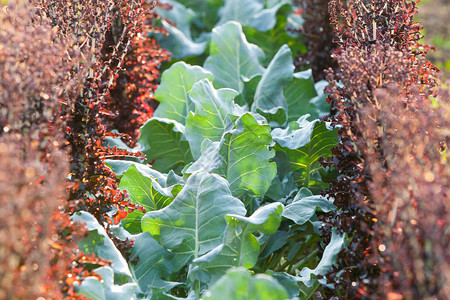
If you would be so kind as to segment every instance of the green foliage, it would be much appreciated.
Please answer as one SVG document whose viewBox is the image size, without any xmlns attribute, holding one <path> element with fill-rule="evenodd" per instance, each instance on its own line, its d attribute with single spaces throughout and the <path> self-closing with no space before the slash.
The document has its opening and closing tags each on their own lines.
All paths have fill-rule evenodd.
<svg viewBox="0 0 450 300">
<path fill-rule="evenodd" d="M 248 81 L 255 76 L 263 74 L 264 68 L 259 61 L 264 57 L 263 51 L 256 45 L 248 43 L 242 32 L 242 28 L 241 24 L 234 22 L 229 22 L 214 29 L 212 33 L 210 52 L 210 56 L 206 59 L 204 67 L 214 74 L 214 86 L 221 88 L 229 87 L 240 93 L 243 90 L 244 82 Z"/>
<path fill-rule="evenodd" d="M 184 126 L 176 121 L 164 118 L 157 118 L 155 117 L 145 123 L 141 129 L 141 134 L 139 141 L 144 148 L 143 152 L 147 155 L 148 161 L 156 160 L 152 167 L 156 170 L 163 172 L 167 172 L 172 169 L 179 171 L 183 165 L 193 160 L 189 145 L 184 136 Z"/>
<path fill-rule="evenodd" d="M 227 299 L 246 300 L 269 299 L 287 299 L 288 294 L 282 285 L 276 280 L 267 275 L 259 274 L 252 276 L 249 271 L 243 268 L 236 269 L 231 269 L 211 287 L 211 289 L 206 292 L 204 299 L 213 300 L 223 300 Z"/>
<path fill-rule="evenodd" d="M 317 160 L 322 156 L 327 158 L 337 141 L 336 130 L 316 119 L 308 120 L 309 114 L 317 118 L 328 109 L 323 95 L 312 80 L 310 71 L 294 73 L 291 44 L 293 39 L 284 30 L 293 5 L 283 1 L 239 1 L 240 10 L 236 10 L 236 1 L 228 0 L 221 4 L 217 1 L 190 0 L 174 3 L 174 10 L 165 16 L 179 21 L 178 32 L 191 41 L 202 38 L 209 41 L 209 51 L 203 67 L 177 62 L 163 73 L 161 83 L 155 94 L 160 104 L 153 117 L 142 126 L 138 149 L 147 154 L 147 160 L 138 162 L 108 160 L 108 164 L 121 180 L 120 188 L 127 191 L 130 200 L 146 209 L 145 213 L 135 210 L 110 230 L 118 239 L 134 239 L 128 263 L 123 258 L 109 257 L 126 264 L 123 271 L 113 264 L 116 281 L 105 283 L 92 278 L 81 284 L 79 291 L 102 299 L 109 292 L 134 288 L 133 297 L 147 299 L 274 299 L 308 298 L 328 282 L 316 279 L 333 265 L 337 254 L 344 245 L 344 237 L 335 233 L 328 246 L 322 242 L 317 214 L 325 214 L 335 209 L 332 201 L 317 194 L 327 185 L 325 178 L 333 177 L 332 170 L 324 170 Z M 88 222 L 90 236 L 80 245 L 103 257 L 104 243 L 99 243 L 97 227 Z M 283 32 L 282 37 L 266 45 L 276 32 Z M 207 7 L 208 16 L 193 7 L 197 5 Z M 202 35 L 201 30 L 212 30 L 211 34 Z M 103 241 L 110 241 L 108 236 L 101 235 Z"/>
</svg>

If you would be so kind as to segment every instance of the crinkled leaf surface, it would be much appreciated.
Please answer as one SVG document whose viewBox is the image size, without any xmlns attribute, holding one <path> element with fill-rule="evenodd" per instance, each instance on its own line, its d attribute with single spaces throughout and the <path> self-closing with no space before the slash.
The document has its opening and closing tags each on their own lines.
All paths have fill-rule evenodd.
<svg viewBox="0 0 450 300">
<path fill-rule="evenodd" d="M 87 253 L 94 253 L 98 256 L 111 262 L 114 273 L 118 274 L 125 275 L 131 278 L 131 274 L 126 261 L 107 234 L 104 227 L 100 225 L 93 215 L 85 211 L 81 211 L 73 214 L 70 219 L 77 223 L 84 224 L 89 231 L 89 236 L 78 243 L 79 249 Z"/>
<path fill-rule="evenodd" d="M 231 214 L 244 215 L 246 211 L 244 206 L 240 200 L 232 196 L 227 181 L 215 174 L 201 173 L 195 173 L 190 176 L 184 187 L 170 205 L 158 211 L 149 212 L 142 218 L 142 230 L 149 232 L 161 242 L 163 246 L 174 254 L 174 270 L 178 270 L 191 260 L 196 258 L 219 245 L 222 241 L 226 225 L 225 214 Z"/>
<path fill-rule="evenodd" d="M 152 166 L 155 170 L 162 172 L 167 172 L 172 169 L 179 170 L 188 163 L 193 160 L 189 144 L 185 139 L 184 134 L 184 126 L 176 121 L 164 118 L 158 118 L 154 117 L 145 123 L 141 128 L 141 135 L 139 138 L 139 143 L 144 146 L 146 150 L 144 152 L 147 156 L 148 161 L 155 160 Z"/>
<path fill-rule="evenodd" d="M 223 159 L 223 163 L 217 172 L 226 178 L 230 184 L 233 195 L 239 197 L 250 191 L 256 196 L 263 196 L 270 186 L 272 181 L 276 175 L 276 164 L 270 161 L 274 154 L 269 148 L 272 142 L 272 138 L 270 134 L 270 126 L 259 124 L 253 115 L 246 113 L 239 118 L 236 122 L 236 128 L 230 130 L 225 133 L 220 147 L 219 152 Z"/>
<path fill-rule="evenodd" d="M 314 195 L 301 198 L 296 196 L 291 204 L 287 205 L 283 213 L 283 217 L 287 218 L 293 221 L 297 224 L 301 225 L 307 222 L 315 213 L 317 209 L 324 212 L 330 212 L 336 208 L 331 201 L 322 196 L 318 195 Z"/>
<path fill-rule="evenodd" d="M 198 158 L 201 153 L 201 145 L 204 139 L 207 138 L 212 141 L 219 141 L 225 129 L 227 114 L 235 112 L 233 99 L 239 94 L 235 90 L 229 89 L 222 89 L 216 90 L 208 79 L 204 79 L 194 84 L 189 95 L 190 99 L 195 105 L 195 112 L 191 112 L 187 118 L 185 131 L 187 139 L 191 147 L 194 158 Z"/>
<path fill-rule="evenodd" d="M 284 287 L 275 279 L 268 275 L 263 274 L 251 275 L 249 271 L 243 268 L 234 268 L 229 270 L 204 294 L 203 299 L 208 300 L 251 300 L 274 299 L 288 299 L 288 294 Z"/>
<path fill-rule="evenodd" d="M 257 75 L 261 75 L 264 71 L 264 68 L 259 61 L 264 55 L 263 51 L 256 45 L 248 43 L 242 31 L 242 27 L 239 23 L 231 21 L 226 23 L 221 26 L 215 28 L 212 33 L 210 52 L 210 56 L 205 60 L 204 68 L 208 70 L 214 74 L 214 85 L 219 88 L 230 88 L 242 93 L 244 85 L 243 81 L 247 81 Z"/>
<path fill-rule="evenodd" d="M 193 85 L 200 80 L 206 78 L 210 80 L 214 80 L 212 74 L 201 67 L 189 65 L 183 62 L 177 62 L 162 74 L 161 83 L 155 93 L 155 99 L 160 102 L 161 102 L 154 114 L 155 117 L 167 118 L 185 124 L 185 120 L 189 112 L 195 108 L 188 98 L 188 94 L 191 90 Z"/>
<path fill-rule="evenodd" d="M 265 234 L 270 235 L 276 232 L 281 222 L 281 214 L 284 206 L 280 203 L 272 203 L 259 208 L 254 212 L 252 216 L 248 217 L 237 215 L 226 215 L 228 225 L 224 239 L 222 244 L 206 254 L 193 261 L 195 268 L 194 272 L 200 273 L 204 277 L 211 277 L 213 282 L 223 275 L 228 268 L 242 266 L 246 268 L 251 268 L 257 262 L 260 251 L 260 245 L 253 233 L 257 231 Z"/>
<path fill-rule="evenodd" d="M 320 169 L 323 169 L 318 160 L 321 157 L 327 157 L 331 156 L 331 150 L 337 143 L 337 130 L 329 128 L 325 123 L 321 123 L 317 120 L 310 122 L 305 119 L 309 116 L 305 115 L 295 122 L 291 122 L 286 130 L 277 128 L 272 131 L 272 135 L 277 144 L 275 148 L 278 155 L 281 151 L 284 155 L 285 153 L 289 169 L 297 174 L 299 183 L 304 187 L 323 187 L 323 183 L 315 177 Z"/>
<path fill-rule="evenodd" d="M 94 270 L 94 272 L 101 276 L 103 280 L 100 280 L 96 277 L 88 277 L 83 280 L 80 285 L 76 285 L 77 293 L 81 294 L 93 300 L 127 299 L 135 299 L 135 292 L 137 285 L 134 283 L 128 283 L 121 285 L 114 285 L 114 274 L 113 269 L 108 266 L 106 266 Z"/>
<path fill-rule="evenodd" d="M 294 68 L 291 51 L 287 45 L 283 45 L 274 57 L 268 67 L 265 71 L 257 87 L 254 97 L 254 101 L 252 105 L 252 111 L 260 113 L 270 121 L 274 121 L 280 125 L 284 124 L 287 118 L 287 104 L 283 92 L 283 88 L 292 80 Z"/>
</svg>

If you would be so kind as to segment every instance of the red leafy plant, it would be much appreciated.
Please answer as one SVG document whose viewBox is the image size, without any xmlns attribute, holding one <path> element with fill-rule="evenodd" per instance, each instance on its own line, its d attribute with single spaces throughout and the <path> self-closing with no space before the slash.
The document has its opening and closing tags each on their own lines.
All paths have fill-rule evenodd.
<svg viewBox="0 0 450 300">
<path fill-rule="evenodd" d="M 333 151 L 335 156 L 322 164 L 334 166 L 340 175 L 327 192 L 335 199 L 335 204 L 341 209 L 325 221 L 350 235 L 351 239 L 347 248 L 341 251 L 337 262 L 341 264 L 328 274 L 328 279 L 336 283 L 337 291 L 330 291 L 330 295 L 338 294 L 347 299 L 384 297 L 415 298 L 438 297 L 443 294 L 444 271 L 446 267 L 444 252 L 448 247 L 448 239 L 436 239 L 436 236 L 446 237 L 442 228 L 430 222 L 430 218 L 443 224 L 446 214 L 445 199 L 447 192 L 444 187 L 446 179 L 439 143 L 448 139 L 442 131 L 445 125 L 443 112 L 449 108 L 445 95 L 436 100 L 436 75 L 438 70 L 424 59 L 428 48 L 419 44 L 421 26 L 413 21 L 417 3 L 413 1 L 331 1 L 330 12 L 340 47 L 335 57 L 339 66 L 335 72 L 329 71 L 329 100 L 334 102 L 339 114 L 334 120 L 343 126 L 340 130 L 340 144 Z M 431 205 L 424 195 L 430 188 L 431 181 L 435 184 L 434 197 Z M 433 107 L 435 100 L 438 104 L 440 110 Z M 433 251 L 425 246 L 433 244 Z M 421 231 L 417 226 L 423 226 Z"/>
</svg>

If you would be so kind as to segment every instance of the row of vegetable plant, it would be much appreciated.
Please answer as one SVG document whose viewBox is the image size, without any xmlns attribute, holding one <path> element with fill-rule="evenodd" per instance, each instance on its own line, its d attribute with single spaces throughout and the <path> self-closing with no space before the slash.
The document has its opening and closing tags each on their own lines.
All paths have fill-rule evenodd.
<svg viewBox="0 0 450 300">
<path fill-rule="evenodd" d="M 94 299 L 131 298 L 245 299 L 250 296 L 259 299 L 309 299 L 327 283 L 323 276 L 333 264 L 336 256 L 346 243 L 346 235 L 335 233 L 327 244 L 321 237 L 321 223 L 317 216 L 335 210 L 332 200 L 319 194 L 335 176 L 334 169 L 322 167 L 318 158 L 331 156 L 331 150 L 337 143 L 337 129 L 317 119 L 330 111 L 323 92 L 324 82 L 313 83 L 311 70 L 295 71 L 293 56 L 303 47 L 295 34 L 289 34 L 289 26 L 300 26 L 302 20 L 291 3 L 284 1 L 252 1 L 236 12 L 237 1 L 227 1 L 221 6 L 213 2 L 197 1 L 164 2 L 172 9 L 159 11 L 168 36 L 156 36 L 161 45 L 169 49 L 176 58 L 163 73 L 155 97 L 160 103 L 152 118 L 142 126 L 137 148 L 128 148 L 118 139 L 109 139 L 110 145 L 146 153 L 147 159 L 105 160 L 120 181 L 119 187 L 126 192 L 133 203 L 141 206 L 146 210 L 130 210 L 120 224 L 109 228 L 115 238 L 134 241 L 134 245 L 125 256 L 120 253 L 96 219 L 87 212 L 75 213 L 73 220 L 87 224 L 90 235 L 80 243 L 80 248 L 112 262 L 112 266 L 106 266 L 93 270 L 103 278 L 88 277 L 79 284 L 79 292 Z M 200 2 L 207 7 L 197 13 L 188 7 L 196 7 Z"/>
</svg>

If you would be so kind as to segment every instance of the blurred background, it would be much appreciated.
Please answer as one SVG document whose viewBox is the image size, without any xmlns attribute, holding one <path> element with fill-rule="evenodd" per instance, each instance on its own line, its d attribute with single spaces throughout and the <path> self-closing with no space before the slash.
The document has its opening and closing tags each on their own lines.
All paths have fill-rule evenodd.
<svg viewBox="0 0 450 300">
<path fill-rule="evenodd" d="M 417 16 L 417 21 L 421 21 L 424 26 L 425 42 L 426 43 L 436 47 L 436 51 L 431 51 L 428 56 L 430 61 L 432 62 L 440 69 L 443 82 L 450 81 L 450 0 L 424 0 L 419 3 L 419 12 Z"/>
</svg>

